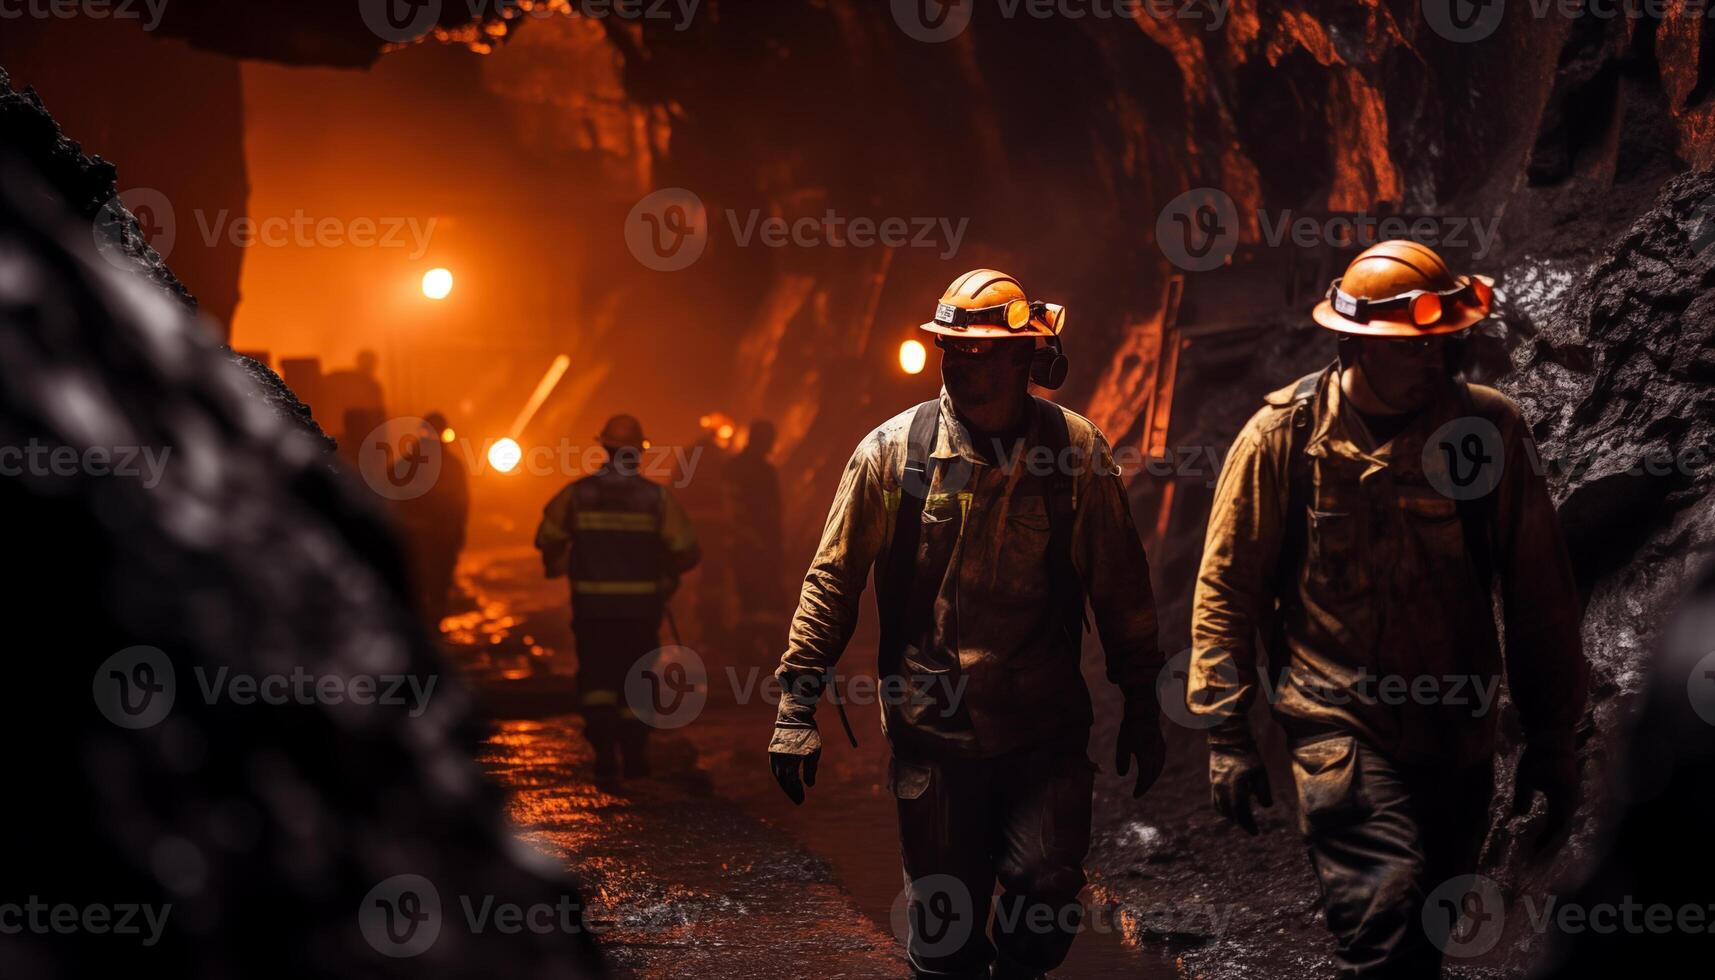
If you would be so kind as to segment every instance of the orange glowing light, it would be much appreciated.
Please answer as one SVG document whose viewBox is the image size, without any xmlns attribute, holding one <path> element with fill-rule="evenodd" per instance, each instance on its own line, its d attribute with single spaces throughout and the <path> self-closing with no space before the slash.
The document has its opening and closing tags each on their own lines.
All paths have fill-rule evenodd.
<svg viewBox="0 0 1715 980">
<path fill-rule="evenodd" d="M 925 347 L 919 340 L 911 339 L 902 343 L 899 352 L 899 358 L 900 366 L 907 375 L 917 375 L 924 370 L 927 360 L 927 352 Z"/>
<path fill-rule="evenodd" d="M 434 300 L 442 300 L 449 296 L 453 288 L 454 281 L 452 272 L 445 268 L 430 269 L 422 278 L 422 291 L 427 298 Z"/>
<path fill-rule="evenodd" d="M 450 426 L 442 430 L 441 437 L 442 443 L 451 444 L 456 441 L 456 436 L 455 432 Z"/>
<path fill-rule="evenodd" d="M 488 452 L 487 457 L 490 464 L 497 471 L 501 473 L 509 473 L 517 467 L 522 457 L 522 449 L 514 439 L 508 437 L 500 439 L 493 443 Z"/>
<path fill-rule="evenodd" d="M 729 440 L 733 437 L 735 430 L 731 424 L 722 424 L 717 431 L 717 437 L 723 441 Z"/>
</svg>

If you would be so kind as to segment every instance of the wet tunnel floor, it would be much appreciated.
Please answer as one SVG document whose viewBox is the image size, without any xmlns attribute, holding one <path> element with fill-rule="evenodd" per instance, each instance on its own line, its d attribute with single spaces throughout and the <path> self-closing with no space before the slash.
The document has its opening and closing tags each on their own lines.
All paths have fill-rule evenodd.
<svg viewBox="0 0 1715 980">
<path fill-rule="evenodd" d="M 654 774 L 605 792 L 593 785 L 593 759 L 561 678 L 547 682 L 529 669 L 570 646 L 563 583 L 542 581 L 533 551 L 473 554 L 460 575 L 478 609 L 447 624 L 460 663 L 490 696 L 495 721 L 481 761 L 510 796 L 511 813 L 525 842 L 561 860 L 580 882 L 603 946 L 618 972 L 645 978 L 908 977 L 891 918 L 902 885 L 892 800 L 883 787 L 886 753 L 877 733 L 865 738 L 866 719 L 856 719 L 862 748 L 831 744 L 807 805 L 793 808 L 771 781 L 763 752 L 773 708 L 759 698 L 736 704 L 726 667 L 712 663 L 710 704 L 691 725 L 654 735 L 649 748 Z M 1140 950 L 1097 923 L 1080 936 L 1058 978 L 1171 977 L 1176 971 L 1158 955 Z M 830 717 L 827 734 L 837 737 L 838 722 Z M 736 668 L 741 686 L 751 668 Z"/>
</svg>

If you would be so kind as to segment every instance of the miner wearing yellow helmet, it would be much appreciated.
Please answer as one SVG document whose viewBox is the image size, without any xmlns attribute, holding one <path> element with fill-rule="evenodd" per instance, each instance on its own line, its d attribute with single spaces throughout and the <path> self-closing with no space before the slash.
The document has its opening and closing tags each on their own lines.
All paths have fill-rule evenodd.
<svg viewBox="0 0 1715 980">
<path fill-rule="evenodd" d="M 1491 281 L 1453 273 L 1436 251 L 1411 241 L 1388 241 L 1361 252 L 1312 313 L 1339 341 L 1334 365 L 1273 392 L 1237 437 L 1219 478 L 1195 594 L 1187 708 L 1209 733 L 1211 790 L 1216 809 L 1254 835 L 1252 804 L 1273 802 L 1247 716 L 1260 686 L 1287 738 L 1301 833 L 1306 835 L 1342 977 L 1434 977 L 1450 944 L 1487 829 L 1501 726 L 1496 696 L 1503 668 L 1526 737 L 1513 803 L 1524 810 L 1544 795 L 1547 837 L 1557 840 L 1577 803 L 1580 778 L 1573 733 L 1584 706 L 1588 670 L 1579 636 L 1579 597 L 1556 515 L 1518 406 L 1497 390 L 1462 380 L 1459 339 L 1491 312 Z M 1267 636 L 1268 674 L 1263 684 L 1254 642 Z M 1496 628 L 1493 597 L 1499 591 L 1505 630 Z"/>
<path fill-rule="evenodd" d="M 862 440 L 844 473 L 803 590 L 777 676 L 784 690 L 769 751 L 776 779 L 795 804 L 813 783 L 821 749 L 815 708 L 853 631 L 865 580 L 874 568 L 882 634 L 878 652 L 882 724 L 893 753 L 888 782 L 896 801 L 911 914 L 910 963 L 922 975 L 1038 977 L 1063 962 L 1077 929 L 1095 769 L 1085 750 L 1094 714 L 1079 664 L 1086 602 L 1104 648 L 1108 676 L 1126 696 L 1114 764 L 1123 776 L 1136 764 L 1136 796 L 1156 780 L 1165 758 L 1153 688 L 1162 664 L 1147 563 L 1110 448 L 1093 422 L 1029 392 L 1030 382 L 1052 390 L 1065 378 L 1063 307 L 1030 300 L 1016 278 L 983 268 L 956 279 L 921 328 L 937 337 L 943 384 L 939 397 L 893 417 Z M 992 946 L 986 931 L 992 902 L 998 905 Z"/>
</svg>

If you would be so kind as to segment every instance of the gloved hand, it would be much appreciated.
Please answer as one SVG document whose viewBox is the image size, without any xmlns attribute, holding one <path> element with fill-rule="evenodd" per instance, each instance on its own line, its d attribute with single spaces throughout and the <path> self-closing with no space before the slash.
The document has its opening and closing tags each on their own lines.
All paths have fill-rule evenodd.
<svg viewBox="0 0 1715 980">
<path fill-rule="evenodd" d="M 1115 771 L 1122 777 L 1127 775 L 1133 759 L 1137 761 L 1137 773 L 1133 794 L 1134 798 L 1141 798 L 1158 779 L 1165 765 L 1166 745 L 1160 729 L 1159 714 L 1152 700 L 1147 707 L 1134 707 L 1134 702 L 1128 701 L 1116 742 L 1115 757 Z"/>
<path fill-rule="evenodd" d="M 795 805 L 801 805 L 805 798 L 805 786 L 814 786 L 820 755 L 819 749 L 808 755 L 796 755 L 770 751 L 770 760 L 774 778 Z M 803 772 L 800 778 L 800 766 Z"/>
<path fill-rule="evenodd" d="M 801 805 L 805 798 L 805 787 L 814 785 L 821 752 L 821 740 L 812 722 L 810 727 L 789 724 L 776 726 L 769 747 L 771 769 L 775 779 L 795 805 Z"/>
<path fill-rule="evenodd" d="M 1536 739 L 1528 741 L 1518 764 L 1512 810 L 1514 814 L 1524 814 L 1530 810 L 1536 793 L 1541 792 L 1545 799 L 1545 821 L 1541 839 L 1552 842 L 1560 840 L 1567 832 L 1581 796 L 1581 769 L 1574 744 L 1569 740 Z"/>
<path fill-rule="evenodd" d="M 1213 805 L 1217 813 L 1233 822 L 1253 836 L 1259 833 L 1251 807 L 1252 800 L 1265 809 L 1273 805 L 1272 795 L 1263 761 L 1251 743 L 1218 743 L 1212 739 L 1210 746 L 1210 781 Z"/>
</svg>

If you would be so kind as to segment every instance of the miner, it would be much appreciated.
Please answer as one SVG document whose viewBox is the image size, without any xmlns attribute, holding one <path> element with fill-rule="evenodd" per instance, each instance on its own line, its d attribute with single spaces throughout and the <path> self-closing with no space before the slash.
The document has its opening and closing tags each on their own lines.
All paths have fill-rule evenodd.
<svg viewBox="0 0 1715 980">
<path fill-rule="evenodd" d="M 1259 687 L 1257 632 L 1268 637 L 1267 697 L 1287 739 L 1300 818 L 1343 977 L 1433 977 L 1466 895 L 1453 879 L 1474 871 L 1486 830 L 1500 733 L 1494 694 L 1503 665 L 1492 600 L 1497 589 L 1504 615 L 1505 675 L 1526 739 L 1512 802 L 1522 812 L 1544 796 L 1544 832 L 1556 839 L 1576 806 L 1580 782 L 1573 732 L 1584 705 L 1587 671 L 1579 635 L 1580 602 L 1561 532 L 1519 408 L 1503 394 L 1460 378 L 1461 338 L 1491 311 L 1490 281 L 1453 273 L 1433 249 L 1393 240 L 1361 252 L 1314 310 L 1314 320 L 1338 336 L 1338 360 L 1326 369 L 1270 394 L 1236 439 L 1219 479 L 1195 594 L 1187 707 L 1209 727 L 1210 779 L 1215 809 L 1255 835 L 1251 804 L 1273 802 L 1246 715 Z"/>
<path fill-rule="evenodd" d="M 597 471 L 568 485 L 547 505 L 535 539 L 549 577 L 570 577 L 574 637 L 579 661 L 578 693 L 599 782 L 612 782 L 622 773 L 627 777 L 648 776 L 645 746 L 648 727 L 627 704 L 623 693 L 627 670 L 659 646 L 658 637 L 666 603 L 683 573 L 696 566 L 700 553 L 690 521 L 666 489 L 641 476 L 641 454 L 646 445 L 642 425 L 631 415 L 618 415 L 609 420 L 598 437 L 609 458 Z"/>
<path fill-rule="evenodd" d="M 1161 772 L 1164 750 L 1153 686 L 1162 661 L 1147 564 L 1110 447 L 1091 421 L 1029 394 L 1030 382 L 1052 390 L 1064 379 L 1063 307 L 1029 301 L 1017 279 L 983 268 L 954 280 L 923 329 L 937 336 L 944 387 L 939 397 L 890 419 L 862 440 L 846 467 L 801 594 L 777 676 L 783 691 L 770 750 L 775 778 L 795 804 L 814 783 L 821 747 L 815 710 L 857 622 L 859 597 L 873 565 L 881 630 L 878 657 L 882 724 L 892 750 L 888 781 L 897 806 L 910 923 L 909 960 L 918 977 L 990 977 L 1036 977 L 1063 962 L 1079 924 L 1082 865 L 1089 843 L 1094 766 L 1085 753 L 1093 712 L 1079 662 L 1087 599 L 1105 651 L 1107 676 L 1125 693 L 1125 708 L 1114 757 L 1121 776 L 1136 763 L 1135 795 L 1141 796 Z M 995 880 L 1001 885 L 992 945 L 986 934 Z"/>
</svg>

